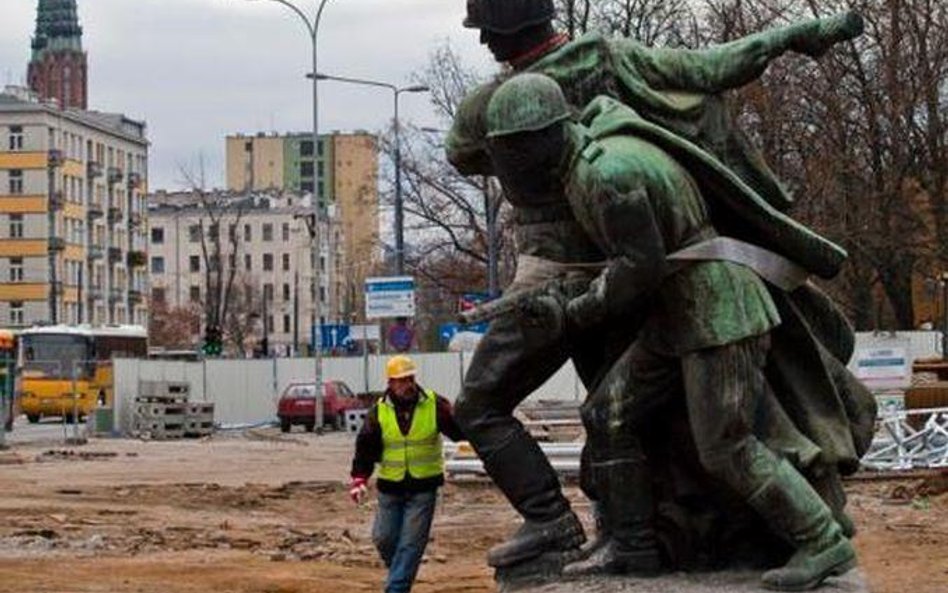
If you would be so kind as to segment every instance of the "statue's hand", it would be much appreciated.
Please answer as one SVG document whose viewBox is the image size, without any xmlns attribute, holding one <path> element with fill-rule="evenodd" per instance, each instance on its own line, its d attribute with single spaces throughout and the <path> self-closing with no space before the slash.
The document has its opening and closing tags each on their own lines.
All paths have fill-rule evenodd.
<svg viewBox="0 0 948 593">
<path fill-rule="evenodd" d="M 566 308 L 567 326 L 578 330 L 596 325 L 602 322 L 606 315 L 606 281 L 601 275 L 590 283 L 588 291 L 568 302 Z"/>
<path fill-rule="evenodd" d="M 862 34 L 865 27 L 863 18 L 856 12 L 849 11 L 841 14 L 807 23 L 795 35 L 790 44 L 790 49 L 814 58 L 820 57 L 834 45 L 840 42 L 852 39 Z"/>
</svg>

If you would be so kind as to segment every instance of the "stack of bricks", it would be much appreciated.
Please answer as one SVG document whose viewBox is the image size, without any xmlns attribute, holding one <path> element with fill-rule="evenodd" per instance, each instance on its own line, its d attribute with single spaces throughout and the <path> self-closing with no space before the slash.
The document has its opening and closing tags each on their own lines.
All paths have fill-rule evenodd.
<svg viewBox="0 0 948 593">
<path fill-rule="evenodd" d="M 133 432 L 140 436 L 146 436 L 152 439 L 161 440 L 206 436 L 213 432 L 214 403 L 205 403 L 189 402 L 190 386 L 187 382 L 169 381 L 140 381 L 134 409 Z"/>
</svg>

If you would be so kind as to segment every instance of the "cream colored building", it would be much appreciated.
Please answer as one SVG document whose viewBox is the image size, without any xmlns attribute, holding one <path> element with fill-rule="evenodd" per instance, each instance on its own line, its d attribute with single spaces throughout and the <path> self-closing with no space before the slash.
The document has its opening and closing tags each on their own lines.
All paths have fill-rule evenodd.
<svg viewBox="0 0 948 593">
<path fill-rule="evenodd" d="M 347 260 L 339 267 L 341 298 L 332 300 L 344 308 L 346 319 L 363 321 L 364 309 L 363 287 L 365 278 L 379 274 L 382 260 L 379 232 L 378 149 L 376 136 L 363 132 L 322 135 L 314 152 L 311 134 L 268 135 L 264 134 L 228 136 L 226 140 L 227 188 L 236 192 L 276 190 L 303 193 L 316 192 L 323 204 L 334 206 L 345 242 L 341 249 Z"/>
<path fill-rule="evenodd" d="M 26 326 L 37 322 L 84 323 L 127 323 L 148 325 L 146 250 L 147 141 L 145 124 L 120 115 L 60 108 L 37 100 L 30 92 L 9 86 L 0 96 L 0 326 Z"/>
<path fill-rule="evenodd" d="M 304 352 L 316 321 L 312 245 L 307 219 L 311 212 L 309 198 L 291 194 L 261 193 L 247 195 L 230 192 L 210 198 L 216 206 L 207 207 L 194 193 L 157 193 L 149 196 L 150 221 L 149 262 L 152 301 L 162 301 L 170 307 L 204 306 L 207 300 L 207 263 L 200 235 L 213 225 L 212 211 L 221 230 L 221 259 L 235 267 L 235 285 L 250 287 L 254 292 L 256 304 L 248 311 L 244 303 L 233 302 L 234 311 L 243 316 L 265 312 L 270 346 L 278 354 L 291 352 L 295 343 L 297 352 Z M 345 243 L 338 223 L 324 221 L 321 230 L 320 287 L 321 323 L 332 323 L 344 318 L 345 299 L 341 292 L 341 273 L 327 274 L 332 264 L 344 265 L 345 255 L 342 250 Z M 328 261 L 331 230 L 335 249 Z M 262 323 L 255 338 L 262 337 Z M 211 252 L 214 243 L 205 240 Z M 331 208 L 329 220 L 336 220 Z"/>
</svg>

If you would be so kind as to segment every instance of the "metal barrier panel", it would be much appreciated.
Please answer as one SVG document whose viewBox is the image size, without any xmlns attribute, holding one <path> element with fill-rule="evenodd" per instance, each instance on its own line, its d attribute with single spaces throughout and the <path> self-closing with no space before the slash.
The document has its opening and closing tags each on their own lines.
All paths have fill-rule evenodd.
<svg viewBox="0 0 948 593">
<path fill-rule="evenodd" d="M 870 449 L 862 460 L 862 464 L 866 469 L 881 470 L 900 470 L 942 468 L 948 467 L 948 408 L 934 408 L 881 413 L 877 422 L 878 428 Z"/>
</svg>

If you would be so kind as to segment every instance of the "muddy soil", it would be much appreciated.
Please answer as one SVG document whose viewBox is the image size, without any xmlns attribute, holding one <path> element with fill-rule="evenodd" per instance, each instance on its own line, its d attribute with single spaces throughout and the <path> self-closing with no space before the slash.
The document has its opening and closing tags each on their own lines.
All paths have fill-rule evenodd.
<svg viewBox="0 0 948 593">
<path fill-rule="evenodd" d="M 287 438 L 272 431 L 255 431 L 201 441 L 145 442 L 130 440 L 96 440 L 81 448 L 69 449 L 25 445 L 0 454 L 0 592 L 106 592 L 175 593 L 217 591 L 248 593 L 322 593 L 380 591 L 384 572 L 369 539 L 374 503 L 358 507 L 349 502 L 344 486 L 352 447 L 351 436 L 294 434 Z M 848 484 L 851 511 L 860 530 L 856 542 L 865 575 L 873 593 L 946 593 L 948 582 L 948 475 L 897 479 L 852 481 Z M 501 496 L 486 482 L 467 480 L 444 488 L 432 536 L 415 592 L 469 593 L 494 591 L 492 576 L 484 561 L 485 550 L 515 528 L 518 520 Z M 581 513 L 589 513 L 575 487 L 568 490 Z"/>
</svg>

